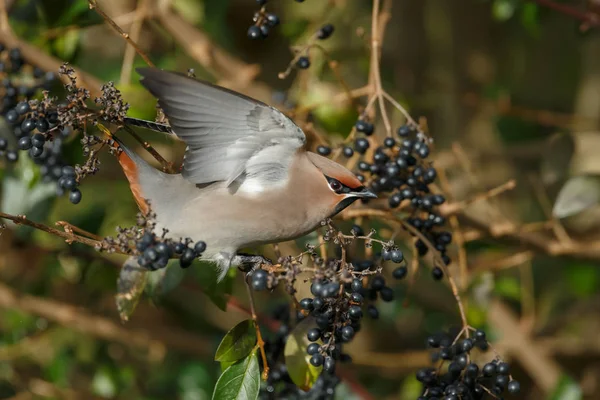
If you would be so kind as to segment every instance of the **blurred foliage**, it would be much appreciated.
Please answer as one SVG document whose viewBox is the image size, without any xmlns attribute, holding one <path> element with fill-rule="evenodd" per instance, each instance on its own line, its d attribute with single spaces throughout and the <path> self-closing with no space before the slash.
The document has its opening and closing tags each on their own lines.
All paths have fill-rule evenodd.
<svg viewBox="0 0 600 400">
<path fill-rule="evenodd" d="M 577 32 L 576 22 L 527 1 L 515 0 L 424 2 L 420 0 L 394 3 L 393 18 L 383 47 L 382 66 L 385 86 L 416 115 L 425 115 L 441 150 L 457 140 L 475 151 L 506 153 L 509 162 L 482 164 L 485 188 L 524 172 L 536 174 L 543 157 L 543 142 L 560 127 L 540 123 L 539 119 L 485 111 L 506 95 L 532 109 L 574 114 L 580 85 L 587 85 L 585 63 L 600 59 L 589 44 L 598 44 L 596 31 L 586 36 Z M 204 357 L 176 349 L 156 360 L 133 346 L 101 340 L 70 327 L 11 308 L 2 308 L 0 315 L 0 398 L 10 398 L 39 378 L 57 389 L 55 393 L 40 398 L 61 398 L 70 389 L 86 398 L 203 400 L 211 397 L 215 384 L 231 398 L 244 398 L 242 391 L 258 391 L 259 364 L 253 344 L 241 343 L 235 357 Z M 61 239 L 21 226 L 0 235 L 0 281 L 16 290 L 78 306 L 116 322 L 119 314 L 131 317 L 130 326 L 152 332 L 155 327 L 183 329 L 205 341 L 209 356 L 220 346 L 235 347 L 235 329 L 254 329 L 245 320 L 222 339 L 224 333 L 245 317 L 223 313 L 230 293 L 245 293 L 235 270 L 215 286 L 216 271 L 210 267 L 193 265 L 185 274 L 176 267 L 148 274 L 145 296 L 139 286 L 127 284 L 122 257 L 97 253 L 81 245 L 65 246 Z M 292 56 L 287 47 L 301 43 L 323 22 L 334 22 L 337 32 L 325 46 L 339 62 L 342 75 L 353 88 L 366 84 L 369 59 L 368 43 L 357 31 L 369 28 L 370 1 L 335 2 L 304 5 L 291 1 L 272 2 L 283 23 L 264 43 L 248 42 L 245 33 L 256 7 L 255 1 L 175 0 L 172 6 L 219 45 L 248 62 L 262 65 L 260 79 L 285 92 L 285 101 L 303 106 L 319 104 L 311 114 L 315 125 L 338 141 L 349 133 L 357 115 L 353 107 L 330 100 L 341 90 L 320 53 L 314 51 L 311 70 L 297 79 L 277 80 L 277 72 L 284 70 Z M 487 326 L 487 299 L 496 295 L 522 311 L 524 296 L 533 295 L 537 315 L 535 331 L 548 335 L 597 335 L 600 270 L 598 262 L 540 256 L 531 265 L 475 276 L 468 290 L 478 301 L 469 301 L 467 312 L 472 326 Z M 101 173 L 85 182 L 83 202 L 76 206 L 53 196 L 54 186 L 43 184 L 35 167 L 24 156 L 15 168 L 2 168 L 2 211 L 49 223 L 62 219 L 100 236 L 114 236 L 116 226 L 133 226 L 137 209 L 127 184 L 112 157 L 102 157 Z M 124 42 L 103 25 L 102 19 L 82 0 L 15 1 L 9 16 L 15 34 L 61 60 L 68 61 L 104 81 L 119 80 Z M 365 339 L 353 344 L 354 351 L 398 352 L 423 348 L 423 337 L 457 321 L 451 294 L 429 278 L 428 271 L 418 274 L 410 286 L 394 288 L 406 301 L 399 306 L 381 305 L 381 317 L 361 333 Z M 199 77 L 216 78 L 189 57 L 155 21 L 145 24 L 143 46 L 159 67 L 182 70 L 194 68 Z M 566 375 L 549 399 L 599 398 L 597 386 L 584 396 L 580 383 L 585 373 L 599 380 L 597 348 L 593 354 L 576 354 L 561 363 Z M 411 372 L 381 372 L 356 365 L 358 379 L 379 398 L 415 398 L 419 388 Z M 130 116 L 153 119 L 155 102 L 140 86 L 134 73 L 131 84 L 119 86 L 131 106 Z M 295 332 L 286 345 L 286 357 L 294 358 L 292 377 L 304 382 L 318 374 L 296 347 L 304 336 Z M 485 239 L 469 243 L 467 250 L 483 259 L 507 250 L 501 243 Z M 544 217 L 538 203 L 518 197 L 506 208 L 515 214 Z M 265 314 L 288 299 L 277 293 L 256 299 Z M 521 365 L 512 374 L 528 384 L 527 399 L 543 398 Z M 220 388 L 218 360 L 226 373 L 220 378 L 239 377 L 247 386 Z M 116 15 L 133 11 L 133 2 L 103 1 Z M 129 302 L 114 304 L 118 277 L 133 297 Z M 170 140 L 147 132 L 148 138 L 169 155 Z M 77 142 L 68 145 L 71 162 L 82 162 Z M 535 149 L 527 160 L 510 158 L 532 143 Z M 464 105 L 462 94 L 475 94 L 479 100 L 475 107 Z M 341 384 L 337 397 L 351 399 L 348 387 Z M 452 49 L 444 48 L 444 36 L 455 35 Z M 523 267 L 532 273 L 530 286 L 524 286 Z M 482 123 L 481 130 L 469 128 L 472 119 Z M 587 314 L 572 316 L 577 305 Z M 492 339 L 500 336 L 490 326 Z M 446 50 L 457 56 L 444 57 Z M 451 115 L 462 115 L 456 123 Z M 138 57 L 134 66 L 144 65 Z"/>
</svg>

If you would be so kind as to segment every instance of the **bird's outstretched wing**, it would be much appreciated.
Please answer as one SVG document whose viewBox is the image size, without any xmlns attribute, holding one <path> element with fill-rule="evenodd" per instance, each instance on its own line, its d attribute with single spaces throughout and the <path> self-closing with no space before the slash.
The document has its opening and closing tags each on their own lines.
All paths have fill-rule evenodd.
<svg viewBox="0 0 600 400">
<path fill-rule="evenodd" d="M 288 168 L 295 152 L 305 144 L 305 136 L 301 129 L 279 111 L 263 103 L 235 92 L 179 74 L 152 68 L 141 68 L 136 70 L 142 75 L 141 83 L 155 96 L 168 119 L 175 134 L 187 144 L 182 173 L 185 178 L 196 184 L 224 181 L 228 185 L 240 178 L 257 180 L 266 187 L 285 181 L 288 175 Z"/>
</svg>

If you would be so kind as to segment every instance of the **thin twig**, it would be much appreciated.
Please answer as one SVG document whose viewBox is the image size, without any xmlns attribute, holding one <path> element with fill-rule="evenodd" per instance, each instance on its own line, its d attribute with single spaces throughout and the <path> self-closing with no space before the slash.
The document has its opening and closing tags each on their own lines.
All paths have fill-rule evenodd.
<svg viewBox="0 0 600 400">
<path fill-rule="evenodd" d="M 257 339 L 257 345 L 260 350 L 260 352 L 263 364 L 262 379 L 266 381 L 268 377 L 269 372 L 269 368 L 266 355 L 265 348 L 265 343 L 262 337 L 258 320 L 257 314 L 255 310 L 253 291 L 248 282 L 249 274 L 244 280 L 248 295 L 250 303 L 251 316 L 253 320 L 256 331 Z"/>
<path fill-rule="evenodd" d="M 392 137 L 392 131 L 384 100 L 384 91 L 382 86 L 379 61 L 381 45 L 380 30 L 379 24 L 385 25 L 390 17 L 387 13 L 380 14 L 380 0 L 374 0 L 373 4 L 371 30 L 371 64 L 375 95 L 377 96 L 379 107 L 386 131 L 388 136 Z"/>
<path fill-rule="evenodd" d="M 132 42 L 137 43 L 139 39 L 145 17 L 147 13 L 147 6 L 148 0 L 140 0 L 135 11 L 135 18 L 130 28 L 130 35 Z M 121 70 L 120 81 L 122 85 L 128 85 L 130 84 L 136 50 L 133 46 L 126 46 Z"/>
<path fill-rule="evenodd" d="M 10 220 L 17 224 L 29 226 L 36 229 L 58 236 L 64 239 L 68 243 L 77 242 L 85 244 L 93 247 L 100 246 L 101 242 L 83 236 L 77 235 L 73 233 L 66 232 L 56 229 L 46 225 L 35 222 L 28 219 L 23 215 L 16 216 L 0 212 L 0 218 Z"/>
<path fill-rule="evenodd" d="M 96 0 L 88 0 L 89 5 L 90 9 L 95 10 L 115 31 L 131 45 L 140 56 L 146 63 L 149 67 L 154 67 L 154 64 L 145 53 L 130 36 L 130 35 L 122 30 L 98 5 Z"/>
</svg>

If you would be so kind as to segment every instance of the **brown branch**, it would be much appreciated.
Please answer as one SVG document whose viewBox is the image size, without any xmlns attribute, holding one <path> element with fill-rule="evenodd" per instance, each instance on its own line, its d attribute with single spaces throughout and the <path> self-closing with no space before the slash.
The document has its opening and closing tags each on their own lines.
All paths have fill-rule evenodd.
<svg viewBox="0 0 600 400">
<path fill-rule="evenodd" d="M 497 300 L 490 305 L 488 315 L 488 319 L 494 328 L 500 333 L 503 338 L 503 342 L 506 346 L 505 350 L 512 356 L 517 359 L 528 372 L 535 382 L 539 385 L 541 389 L 548 393 L 555 388 L 562 374 L 560 367 L 552 358 L 548 356 L 538 349 L 536 343 L 529 337 L 522 332 L 518 319 L 504 304 Z"/>
<path fill-rule="evenodd" d="M 169 9 L 164 9 L 156 13 L 155 17 L 161 24 L 171 35 L 186 51 L 190 56 L 218 78 L 235 82 L 244 87 L 248 85 L 260 72 L 260 67 L 255 64 L 247 64 L 243 61 L 231 55 L 213 43 L 208 35 L 196 28 L 175 12 Z"/>
<path fill-rule="evenodd" d="M 2 34 L 11 34 L 11 30 L 10 25 L 8 19 L 8 14 L 7 5 L 5 0 L 0 0 L 0 32 L 2 32 Z"/>
<path fill-rule="evenodd" d="M 171 327 L 154 326 L 149 331 L 123 327 L 117 322 L 107 318 L 94 315 L 80 308 L 69 304 L 17 292 L 3 283 L 0 283 L 0 308 L 13 308 L 42 317 L 78 331 L 106 340 L 120 343 L 129 347 L 148 349 L 151 358 L 157 360 L 162 359 L 166 350 L 171 349 L 198 356 L 205 357 L 211 355 L 213 347 L 210 341 L 196 335 Z"/>
<path fill-rule="evenodd" d="M 41 68 L 47 71 L 58 71 L 64 62 L 49 55 L 42 50 L 22 40 L 11 34 L 4 32 L 0 37 L 0 42 L 8 47 L 12 47 L 20 49 L 24 59 L 30 64 Z M 100 96 L 102 93 L 100 89 L 102 85 L 101 81 L 77 68 L 72 67 L 76 74 L 78 81 L 83 86 L 89 90 L 92 96 Z M 63 82 L 69 83 L 68 77 L 62 76 Z"/>
<path fill-rule="evenodd" d="M 138 43 L 145 17 L 146 18 L 148 6 L 148 0 L 140 0 L 135 11 L 135 17 L 130 29 L 130 36 L 133 43 Z M 126 85 L 130 84 L 136 50 L 133 46 L 126 46 L 121 70 L 120 81 L 121 85 Z"/>
<path fill-rule="evenodd" d="M 51 234 L 63 238 L 67 243 L 78 242 L 94 247 L 99 246 L 101 242 L 69 232 L 59 230 L 52 227 L 29 220 L 23 215 L 16 216 L 0 212 L 0 218 L 10 220 L 17 224 L 28 226 Z"/>
<path fill-rule="evenodd" d="M 130 36 L 130 35 L 122 30 L 98 5 L 96 0 L 88 0 L 89 5 L 90 9 L 95 10 L 114 30 L 132 46 L 135 50 L 149 66 L 154 67 L 153 63 L 145 53 Z"/>
</svg>

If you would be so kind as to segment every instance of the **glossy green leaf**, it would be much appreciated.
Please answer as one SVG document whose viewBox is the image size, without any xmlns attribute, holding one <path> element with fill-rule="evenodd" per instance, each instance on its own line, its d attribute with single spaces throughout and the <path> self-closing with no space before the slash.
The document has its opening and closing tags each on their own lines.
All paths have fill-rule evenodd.
<svg viewBox="0 0 600 400">
<path fill-rule="evenodd" d="M 254 351 L 245 358 L 228 367 L 221 375 L 216 383 L 212 398 L 214 400 L 253 400 L 258 398 L 260 387 L 260 372 L 257 353 Z"/>
<path fill-rule="evenodd" d="M 305 391 L 309 390 L 315 383 L 322 370 L 322 367 L 315 367 L 309 363 L 310 356 L 305 352 L 309 342 L 306 336 L 308 330 L 313 327 L 314 323 L 311 318 L 306 318 L 297 325 L 288 337 L 284 350 L 285 362 L 290 377 L 295 384 L 300 388 Z"/>
<path fill-rule="evenodd" d="M 224 362 L 231 362 L 239 360 L 247 356 L 252 350 L 256 344 L 257 341 L 256 332 L 253 320 L 248 319 L 239 323 L 227 333 L 220 343 L 215 355 L 215 361 Z"/>
<path fill-rule="evenodd" d="M 136 257 L 129 257 L 125 262 L 121 269 L 117 283 L 117 293 L 115 297 L 118 311 L 122 321 L 128 321 L 130 317 L 137 305 L 146 285 L 148 277 L 148 271 L 138 265 Z"/>
</svg>

